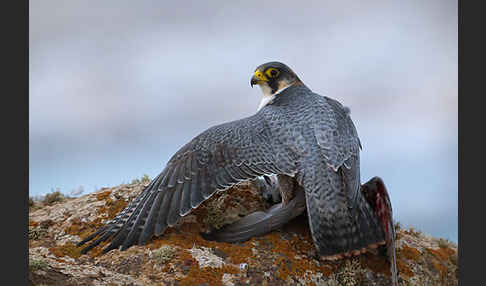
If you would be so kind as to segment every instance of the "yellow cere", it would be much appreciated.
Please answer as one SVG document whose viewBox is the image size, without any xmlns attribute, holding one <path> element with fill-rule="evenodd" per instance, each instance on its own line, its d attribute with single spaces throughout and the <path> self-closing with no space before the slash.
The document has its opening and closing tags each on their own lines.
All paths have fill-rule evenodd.
<svg viewBox="0 0 486 286">
<path fill-rule="evenodd" d="M 268 79 L 260 70 L 256 70 L 254 74 L 256 78 L 257 77 L 259 80 L 264 81 L 268 81 Z"/>
</svg>

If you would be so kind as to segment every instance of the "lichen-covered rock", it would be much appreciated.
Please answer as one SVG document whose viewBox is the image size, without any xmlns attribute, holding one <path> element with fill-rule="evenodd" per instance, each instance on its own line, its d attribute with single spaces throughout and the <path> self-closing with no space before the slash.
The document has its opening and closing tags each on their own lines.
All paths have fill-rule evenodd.
<svg viewBox="0 0 486 286">
<path fill-rule="evenodd" d="M 29 214 L 29 275 L 30 285 L 224 285 L 232 286 L 243 285 L 390 285 L 389 263 L 379 250 L 366 253 L 358 257 L 332 262 L 318 262 L 305 215 L 299 216 L 280 230 L 242 243 L 221 243 L 204 240 L 199 234 L 235 221 L 249 213 L 269 207 L 255 187 L 249 183 L 243 183 L 224 192 L 217 193 L 160 237 L 154 237 L 146 246 L 134 246 L 125 251 L 113 250 L 104 255 L 100 255 L 102 249 L 107 243 L 102 244 L 83 256 L 75 244 L 120 212 L 148 183 L 147 179 L 111 188 L 104 188 L 96 192 L 77 198 L 66 198 L 52 205 L 32 205 Z M 404 230 L 397 227 L 397 256 L 400 275 L 400 285 L 457 285 L 457 246 L 447 240 L 433 238 L 412 229 Z"/>
</svg>

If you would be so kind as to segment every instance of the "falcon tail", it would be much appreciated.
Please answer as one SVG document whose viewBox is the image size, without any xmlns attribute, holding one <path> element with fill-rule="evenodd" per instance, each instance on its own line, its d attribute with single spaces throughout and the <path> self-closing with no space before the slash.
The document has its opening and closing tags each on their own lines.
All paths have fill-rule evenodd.
<svg viewBox="0 0 486 286">
<path fill-rule="evenodd" d="M 390 260 L 393 285 L 397 285 L 397 272 L 394 244 L 395 237 L 393 225 L 391 204 L 385 186 L 380 178 L 376 177 L 360 187 L 355 206 L 342 188 L 342 178 L 338 172 L 329 171 L 324 168 L 314 168 L 312 172 L 308 172 L 301 180 L 306 192 L 306 202 L 310 228 L 314 243 L 321 259 L 326 260 L 334 260 L 359 255 L 382 245 L 386 246 Z M 320 180 L 315 179 L 317 176 Z"/>
</svg>

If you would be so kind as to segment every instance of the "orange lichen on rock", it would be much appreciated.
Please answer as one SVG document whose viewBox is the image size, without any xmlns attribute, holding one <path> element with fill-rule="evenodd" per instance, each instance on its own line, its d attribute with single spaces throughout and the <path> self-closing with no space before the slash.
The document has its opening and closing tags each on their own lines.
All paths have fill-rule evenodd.
<svg viewBox="0 0 486 286">
<path fill-rule="evenodd" d="M 71 220 L 71 224 L 64 229 L 65 234 L 77 235 L 83 238 L 89 235 L 93 232 L 97 230 L 98 227 L 102 226 L 98 219 L 90 223 L 82 222 L 79 218 L 75 218 Z"/>
<path fill-rule="evenodd" d="M 188 270 L 184 277 L 178 279 L 178 285 L 185 286 L 200 285 L 205 283 L 209 285 L 222 285 L 222 278 L 225 273 L 233 274 L 235 273 L 239 273 L 239 269 L 233 266 L 229 265 L 222 265 L 222 267 L 200 267 L 198 262 L 194 258 L 187 250 L 179 250 L 174 260 L 178 268 L 188 268 Z"/>
<path fill-rule="evenodd" d="M 305 245 L 308 243 L 296 235 L 290 240 L 283 239 L 280 234 L 272 232 L 264 236 L 263 239 L 269 241 L 272 246 L 272 252 L 279 255 L 276 259 L 274 264 L 278 266 L 278 271 L 277 276 L 281 279 L 285 281 L 289 275 L 301 277 L 308 271 L 315 272 L 319 271 L 327 276 L 331 274 L 331 272 L 329 265 L 318 266 L 315 260 L 298 258 L 297 257 L 299 250 L 299 246 Z M 304 249 L 309 249 L 309 246 L 305 246 Z"/>
<path fill-rule="evenodd" d="M 415 275 L 410 267 L 410 263 L 416 264 L 424 257 L 420 250 L 409 246 L 407 244 L 403 244 L 401 248 L 397 249 L 397 267 L 400 274 L 409 277 L 411 277 Z M 419 234 L 418 232 L 414 232 L 412 228 L 411 231 L 404 231 L 408 234 L 414 236 Z"/>
<path fill-rule="evenodd" d="M 106 201 L 105 205 L 101 207 L 98 209 L 98 213 L 102 214 L 103 213 L 107 214 L 107 219 L 112 219 L 128 205 L 128 201 L 127 203 L 124 199 L 113 200 L 109 198 Z"/>
<path fill-rule="evenodd" d="M 390 268 L 390 264 L 386 257 L 381 255 L 368 252 L 365 253 L 359 257 L 360 264 L 361 264 L 363 268 L 367 268 L 372 270 L 372 271 L 376 273 L 380 273 L 384 274 L 388 276 L 391 275 Z"/>
<path fill-rule="evenodd" d="M 445 247 L 441 247 L 437 249 L 427 248 L 426 247 L 426 251 L 431 254 L 431 256 L 434 258 L 430 258 L 431 263 L 436 271 L 440 274 L 441 278 L 445 279 L 448 273 L 449 269 L 448 264 L 453 264 L 453 261 L 451 260 L 451 256 L 455 254 L 457 252 L 452 249 Z"/>
<path fill-rule="evenodd" d="M 200 268 L 196 261 L 196 265 L 192 265 L 188 273 L 184 278 L 178 279 L 179 285 L 183 286 L 202 285 L 206 284 L 207 285 L 222 285 L 222 278 L 225 273 L 235 272 L 234 267 L 225 266 L 221 268 L 210 267 Z"/>
<path fill-rule="evenodd" d="M 106 190 L 108 191 L 101 192 L 96 194 L 96 198 L 99 200 L 103 200 L 107 198 L 111 194 L 112 190 Z"/>
<path fill-rule="evenodd" d="M 97 246 L 91 249 L 87 254 L 92 258 L 93 258 L 97 257 L 101 255 L 103 250 L 110 242 L 111 241 L 104 241 L 106 242 L 102 242 Z M 82 246 L 79 248 L 82 249 Z"/>
<path fill-rule="evenodd" d="M 107 220 L 112 219 L 122 210 L 126 207 L 128 203 L 122 199 L 112 200 L 109 196 L 112 191 L 110 190 L 99 193 L 96 195 L 99 200 L 106 200 L 105 205 L 97 208 L 97 213 L 100 215 L 104 214 L 106 216 L 99 216 L 91 222 L 83 222 L 78 218 L 72 218 L 70 225 L 63 229 L 65 233 L 73 235 L 78 235 L 81 239 L 85 238 L 96 231 L 104 225 L 103 221 Z M 90 257 L 95 257 L 101 255 L 102 248 L 98 246 L 91 250 L 89 254 Z M 102 246 L 107 244 L 106 241 Z"/>
<path fill-rule="evenodd" d="M 333 266 L 329 264 L 324 264 L 322 262 L 319 268 L 319 271 L 324 275 L 327 277 L 328 277 L 332 274 L 336 272 L 336 267 Z"/>
<path fill-rule="evenodd" d="M 444 261 L 448 261 L 452 255 L 456 253 L 453 249 L 444 247 L 437 248 L 439 249 L 426 248 L 427 251 L 437 258 Z"/>
<path fill-rule="evenodd" d="M 397 265 L 398 271 L 400 275 L 404 275 L 408 277 L 410 277 L 414 276 L 414 274 L 413 272 L 407 264 L 401 260 L 397 260 Z"/>
<path fill-rule="evenodd" d="M 57 257 L 69 256 L 75 259 L 81 256 L 80 250 L 81 249 L 72 243 L 68 242 L 66 244 L 53 247 L 49 248 L 49 251 Z"/>
<path fill-rule="evenodd" d="M 441 278 L 445 278 L 447 274 L 448 270 L 448 268 L 440 262 L 436 260 L 431 262 L 434 268 L 439 274 Z"/>
<path fill-rule="evenodd" d="M 403 245 L 403 247 L 397 251 L 397 257 L 399 258 L 403 257 L 409 260 L 411 260 L 416 261 L 420 259 L 421 255 L 420 251 L 414 248 L 410 247 L 406 245 Z"/>
<path fill-rule="evenodd" d="M 248 262 L 248 258 L 252 255 L 251 249 L 252 245 L 247 242 L 239 244 L 236 244 L 221 242 L 208 241 L 201 237 L 199 233 L 200 226 L 195 223 L 185 223 L 176 229 L 170 228 L 165 232 L 163 236 L 157 238 L 153 238 L 149 245 L 148 245 L 150 249 L 155 249 L 159 248 L 163 245 L 169 245 L 178 246 L 183 249 L 189 249 L 194 246 L 199 247 L 201 246 L 218 249 L 226 254 L 232 263 L 237 264 L 245 262 Z"/>
<path fill-rule="evenodd" d="M 223 252 L 228 255 L 228 258 L 231 263 L 238 264 L 243 263 L 247 263 L 252 255 L 252 250 L 251 252 L 252 245 L 247 242 L 241 244 L 235 245 L 236 244 L 227 243 L 209 242 L 208 246 L 222 251 Z"/>
<path fill-rule="evenodd" d="M 29 226 L 36 227 L 39 223 L 35 221 L 31 220 L 29 220 Z"/>
</svg>

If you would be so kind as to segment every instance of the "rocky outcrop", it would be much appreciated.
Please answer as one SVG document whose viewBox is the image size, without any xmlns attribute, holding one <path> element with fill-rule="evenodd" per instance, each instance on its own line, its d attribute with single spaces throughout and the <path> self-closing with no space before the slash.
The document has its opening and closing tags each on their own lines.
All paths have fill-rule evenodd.
<svg viewBox="0 0 486 286">
<path fill-rule="evenodd" d="M 101 244 L 87 254 L 81 255 L 76 243 L 112 218 L 120 211 L 149 183 L 145 180 L 110 188 L 103 188 L 99 191 L 76 198 L 64 198 L 60 201 L 44 205 L 38 202 L 31 204 L 29 216 L 29 280 L 31 285 L 219 285 L 390 285 L 389 264 L 380 249 L 352 258 L 331 262 L 323 262 L 316 259 L 316 255 L 305 214 L 295 219 L 280 230 L 242 243 L 223 243 L 204 240 L 200 234 L 234 221 L 256 210 L 262 210 L 268 207 L 259 192 L 249 183 L 241 184 L 226 191 L 218 193 L 180 221 L 175 227 L 171 228 L 161 237 L 154 237 L 146 246 L 134 246 L 125 251 L 113 250 L 103 255 L 99 255 L 106 244 Z M 400 285 L 457 285 L 457 246 L 447 240 L 434 238 L 410 229 L 402 229 L 396 224 L 397 236 L 396 243 Z"/>
</svg>

